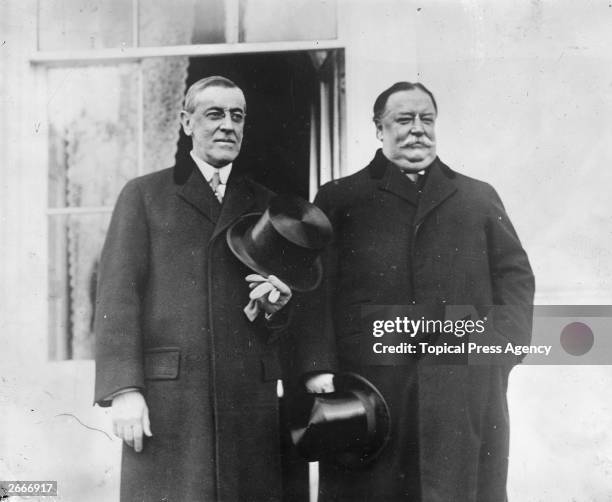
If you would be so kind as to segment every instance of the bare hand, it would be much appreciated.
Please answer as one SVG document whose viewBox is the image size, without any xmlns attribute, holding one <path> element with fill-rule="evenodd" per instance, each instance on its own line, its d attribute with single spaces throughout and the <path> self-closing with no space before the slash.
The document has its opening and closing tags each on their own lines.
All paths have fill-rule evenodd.
<svg viewBox="0 0 612 502">
<path fill-rule="evenodd" d="M 143 431 L 146 436 L 151 437 L 152 435 L 150 428 L 149 413 L 145 400 L 141 393 L 137 391 L 130 391 L 118 395 L 113 398 L 111 414 L 112 416 L 114 434 L 125 442 L 128 446 L 133 447 L 136 452 L 141 452 L 143 444 Z"/>
<path fill-rule="evenodd" d="M 331 393 L 335 391 L 335 387 L 333 381 L 333 374 L 329 373 L 322 373 L 313 376 L 307 379 L 305 383 L 305 386 L 308 393 L 317 393 L 315 394 Z"/>
<path fill-rule="evenodd" d="M 292 291 L 287 285 L 275 276 L 271 275 L 266 278 L 258 274 L 248 274 L 245 279 L 249 282 L 249 286 L 252 290 L 249 296 L 251 300 L 257 301 L 259 307 L 268 314 L 273 314 L 279 311 L 288 303 L 292 296 Z"/>
</svg>

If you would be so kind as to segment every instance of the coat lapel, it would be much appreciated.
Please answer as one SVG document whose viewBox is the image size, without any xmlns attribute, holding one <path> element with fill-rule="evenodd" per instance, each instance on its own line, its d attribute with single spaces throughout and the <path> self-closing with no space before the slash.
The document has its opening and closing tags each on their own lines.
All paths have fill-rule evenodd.
<svg viewBox="0 0 612 502">
<path fill-rule="evenodd" d="M 415 222 L 418 226 L 429 213 L 435 209 L 443 202 L 454 193 L 457 189 L 453 180 L 455 174 L 436 157 L 430 168 L 418 206 Z"/>
<path fill-rule="evenodd" d="M 415 223 L 419 225 L 427 215 L 441 204 L 457 190 L 454 180 L 455 173 L 443 163 L 437 157 L 429 168 L 426 181 L 419 199 L 417 189 L 405 176 L 398 167 L 392 164 L 383 154 L 380 148 L 369 166 L 371 179 L 378 180 L 378 188 L 392 193 L 416 205 L 418 201 Z"/>
<path fill-rule="evenodd" d="M 224 198 L 223 203 L 220 207 L 220 213 L 211 240 L 216 237 L 238 218 L 243 215 L 250 212 L 255 212 L 255 197 L 246 179 L 241 175 L 235 174 L 233 169 L 228 182 Z"/>
<path fill-rule="evenodd" d="M 379 189 L 390 192 L 408 201 L 416 206 L 418 202 L 418 187 L 404 175 L 398 167 L 389 162 L 387 166 L 384 174 L 378 185 Z"/>
<path fill-rule="evenodd" d="M 175 177 L 180 185 L 178 189 L 178 196 L 193 206 L 213 223 L 217 223 L 221 212 L 221 206 L 204 177 L 197 168 L 195 162 L 190 158 L 177 165 L 175 169 Z"/>
</svg>

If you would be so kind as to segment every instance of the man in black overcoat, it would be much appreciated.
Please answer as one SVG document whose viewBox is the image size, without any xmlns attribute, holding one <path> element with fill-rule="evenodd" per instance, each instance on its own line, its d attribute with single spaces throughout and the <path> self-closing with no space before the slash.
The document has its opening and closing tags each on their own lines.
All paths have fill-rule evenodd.
<svg viewBox="0 0 612 502">
<path fill-rule="evenodd" d="M 374 106 L 376 134 L 382 145 L 368 166 L 354 174 L 322 186 L 315 201 L 328 215 L 336 234 L 327 256 L 324 286 L 296 311 L 301 318 L 300 338 L 306 345 L 319 337 L 334 336 L 339 369 L 358 372 L 376 385 L 388 401 L 391 413 L 392 429 L 389 443 L 377 460 L 361 469 L 349 469 L 322 462 L 320 500 L 350 501 L 505 502 L 509 427 L 506 393 L 510 368 L 521 359 L 511 355 L 498 364 L 443 364 L 435 355 L 405 356 L 399 364 L 388 365 L 362 349 L 372 345 L 372 333 L 361 329 L 362 307 L 370 305 L 415 305 L 434 320 L 445 306 L 506 306 L 484 335 L 487 344 L 530 344 L 534 278 L 526 255 L 497 193 L 489 184 L 454 172 L 436 156 L 435 124 L 438 112 L 434 96 L 422 84 L 399 82 L 380 94 Z"/>
<path fill-rule="evenodd" d="M 189 157 L 178 162 L 174 167 L 134 179 L 127 184 L 119 196 L 109 228 L 100 263 L 95 322 L 96 342 L 96 402 L 103 406 L 111 405 L 115 433 L 124 440 L 121 486 L 121 501 L 272 501 L 282 499 L 277 383 L 281 376 L 279 343 L 287 323 L 287 305 L 292 291 L 275 276 L 267 279 L 280 294 L 273 304 L 267 295 L 255 298 L 260 315 L 251 321 L 242 310 L 251 300 L 245 276 L 250 272 L 231 252 L 225 240 L 226 229 L 243 214 L 265 211 L 273 194 L 232 166 L 241 148 L 246 109 L 244 94 L 234 83 L 222 77 L 210 77 L 194 83 L 187 92 L 181 118 L 185 133 L 193 139 L 193 149 Z"/>
</svg>

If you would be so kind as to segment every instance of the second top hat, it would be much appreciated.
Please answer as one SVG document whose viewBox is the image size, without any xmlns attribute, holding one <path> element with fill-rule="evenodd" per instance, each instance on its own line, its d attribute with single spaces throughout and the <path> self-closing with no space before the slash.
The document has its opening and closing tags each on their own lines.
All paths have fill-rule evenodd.
<svg viewBox="0 0 612 502">
<path fill-rule="evenodd" d="M 332 226 L 325 214 L 314 205 L 298 197 L 278 196 L 271 200 L 269 207 L 263 214 L 257 213 L 244 215 L 229 228 L 226 234 L 227 243 L 236 257 L 254 271 L 265 276 L 275 275 L 293 289 L 299 291 L 307 291 L 315 289 L 321 281 L 322 273 L 320 254 L 332 237 Z"/>
<path fill-rule="evenodd" d="M 389 441 L 391 426 L 389 409 L 380 391 L 370 382 L 358 374 L 347 372 L 334 375 L 335 392 L 330 394 L 299 394 L 291 399 L 289 418 L 291 439 L 299 454 L 308 461 L 320 461 L 338 464 L 350 469 L 358 469 L 372 463 L 380 454 Z"/>
</svg>

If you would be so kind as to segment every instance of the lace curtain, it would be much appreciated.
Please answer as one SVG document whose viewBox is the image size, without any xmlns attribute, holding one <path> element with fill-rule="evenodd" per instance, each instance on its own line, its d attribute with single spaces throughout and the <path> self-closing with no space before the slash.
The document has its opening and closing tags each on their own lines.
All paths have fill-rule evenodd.
<svg viewBox="0 0 612 502">
<path fill-rule="evenodd" d="M 49 69 L 49 91 L 55 92 L 49 112 L 51 137 L 50 202 L 52 208 L 68 208 L 60 214 L 50 214 L 50 321 L 57 336 L 56 358 L 91 358 L 93 354 L 93 321 L 97 267 L 110 216 L 108 208 L 113 206 L 121 187 L 134 176 L 165 168 L 173 165 L 179 133 L 179 114 L 182 104 L 189 61 L 187 57 L 149 58 L 138 64 L 121 64 L 99 67 Z M 140 16 L 140 29 L 145 45 L 171 45 L 192 43 L 194 0 L 181 1 L 168 10 L 166 1 L 146 1 Z"/>
<path fill-rule="evenodd" d="M 85 108 L 66 128 L 66 158 L 66 201 L 68 207 L 92 208 L 112 205 L 120 188 L 137 172 L 137 149 L 135 145 L 137 137 L 137 102 L 138 75 L 134 68 L 122 68 L 116 74 L 117 68 L 104 68 L 104 76 L 118 83 L 120 90 L 116 116 L 107 117 L 95 116 Z M 95 297 L 95 281 L 99 254 L 103 243 L 109 214 L 93 214 L 85 215 L 67 215 L 67 242 L 68 270 L 69 332 L 71 336 L 73 358 L 86 358 L 92 355 L 93 302 Z"/>
</svg>

